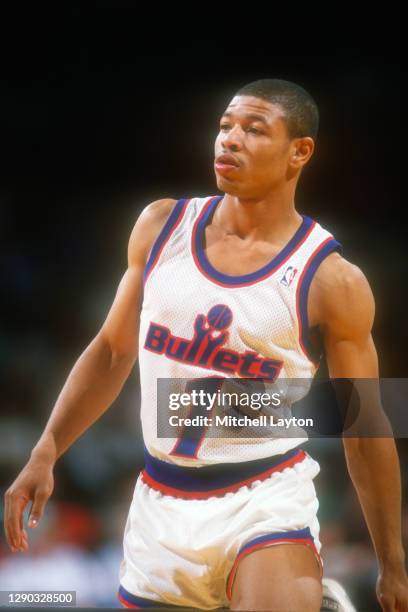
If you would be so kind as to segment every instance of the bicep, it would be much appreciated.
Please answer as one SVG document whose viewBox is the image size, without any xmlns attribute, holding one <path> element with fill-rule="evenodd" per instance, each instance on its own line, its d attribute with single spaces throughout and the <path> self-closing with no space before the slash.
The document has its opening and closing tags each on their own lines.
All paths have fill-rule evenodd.
<svg viewBox="0 0 408 612">
<path fill-rule="evenodd" d="M 360 269 L 343 259 L 332 260 L 332 270 L 326 270 L 329 279 L 326 284 L 324 280 L 320 284 L 321 314 L 321 326 L 329 373 L 331 378 L 376 378 L 378 374 L 378 361 L 375 347 L 371 332 L 374 319 L 375 308 L 373 294 L 366 278 Z"/>
<path fill-rule="evenodd" d="M 324 343 L 330 378 L 376 378 L 378 375 L 378 362 L 377 353 L 371 333 L 365 337 L 358 338 L 354 339 L 350 338 L 343 338 L 335 333 L 326 335 Z"/>
<path fill-rule="evenodd" d="M 378 378 L 379 374 L 378 359 L 371 331 L 374 319 L 374 298 L 367 280 L 359 269 L 344 260 L 335 264 L 332 273 L 332 285 L 323 298 L 322 320 L 323 338 L 330 379 L 352 379 L 352 386 L 337 380 L 334 387 L 344 415 L 347 414 L 344 441 L 347 454 L 358 452 L 361 445 L 358 439 L 375 435 L 390 435 L 389 424 L 382 408 L 380 390 Z"/>
<path fill-rule="evenodd" d="M 137 353 L 140 310 L 143 291 L 143 266 L 139 264 L 134 264 L 128 267 L 119 284 L 115 298 L 104 323 L 100 331 L 100 335 L 108 342 L 111 348 L 112 352 L 119 356 L 132 356 L 136 357 Z"/>
</svg>

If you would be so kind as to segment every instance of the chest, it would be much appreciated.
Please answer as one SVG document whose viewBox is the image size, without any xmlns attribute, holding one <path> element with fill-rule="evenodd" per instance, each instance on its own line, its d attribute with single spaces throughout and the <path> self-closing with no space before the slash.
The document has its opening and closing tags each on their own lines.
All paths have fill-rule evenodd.
<svg viewBox="0 0 408 612">
<path fill-rule="evenodd" d="M 278 253 L 280 249 L 279 245 L 273 245 L 263 240 L 242 239 L 235 235 L 220 235 L 215 231 L 210 228 L 206 228 L 205 235 L 205 242 L 206 246 L 205 251 L 206 256 L 211 265 L 221 273 L 233 276 L 253 273 L 269 263 Z"/>
<path fill-rule="evenodd" d="M 281 282 L 285 274 L 284 270 L 260 283 L 239 287 L 223 287 L 205 278 L 194 265 L 191 259 L 168 260 L 155 270 L 146 288 L 143 307 L 142 319 L 147 328 L 153 322 L 168 329 L 171 335 L 190 340 L 200 332 L 199 325 L 214 336 L 222 335 L 226 346 L 242 349 L 246 348 L 265 353 L 265 346 L 280 344 L 285 347 L 291 344 L 296 325 L 296 298 L 294 285 L 288 286 Z"/>
</svg>

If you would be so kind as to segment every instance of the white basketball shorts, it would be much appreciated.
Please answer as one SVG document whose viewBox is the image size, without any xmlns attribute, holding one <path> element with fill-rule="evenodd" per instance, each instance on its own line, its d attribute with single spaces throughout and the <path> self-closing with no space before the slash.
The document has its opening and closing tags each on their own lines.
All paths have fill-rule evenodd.
<svg viewBox="0 0 408 612">
<path fill-rule="evenodd" d="M 124 557 L 120 570 L 119 600 L 125 607 L 136 608 L 160 607 L 173 605 L 211 609 L 229 606 L 235 576 L 240 559 L 258 549 L 284 543 L 307 545 L 312 549 L 321 568 L 319 533 L 319 525 L 316 514 L 318 506 L 313 479 L 319 472 L 319 464 L 303 450 L 295 449 L 283 455 L 242 463 L 215 465 L 199 468 L 187 468 L 164 462 L 146 453 L 146 466 L 137 480 L 124 534 Z"/>
</svg>

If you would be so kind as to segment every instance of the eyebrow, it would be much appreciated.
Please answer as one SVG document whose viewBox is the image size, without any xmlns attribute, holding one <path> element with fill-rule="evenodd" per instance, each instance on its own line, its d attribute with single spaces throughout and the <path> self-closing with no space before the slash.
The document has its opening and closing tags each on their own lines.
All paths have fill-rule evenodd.
<svg viewBox="0 0 408 612">
<path fill-rule="evenodd" d="M 249 114 L 244 115 L 244 119 L 246 119 L 258 121 L 263 122 L 265 125 L 269 125 L 267 121 L 264 116 L 253 113 L 249 113 Z M 229 111 L 227 111 L 223 113 L 222 117 L 229 117 L 233 115 L 233 113 Z"/>
</svg>

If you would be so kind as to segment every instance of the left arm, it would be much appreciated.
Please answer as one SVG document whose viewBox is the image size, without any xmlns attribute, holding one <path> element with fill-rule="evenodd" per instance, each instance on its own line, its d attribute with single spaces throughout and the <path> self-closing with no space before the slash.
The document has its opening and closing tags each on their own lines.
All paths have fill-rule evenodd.
<svg viewBox="0 0 408 612">
<path fill-rule="evenodd" d="M 354 438 L 343 438 L 347 467 L 359 499 L 376 553 L 379 565 L 379 577 L 377 583 L 377 594 L 384 611 L 408 610 L 408 583 L 405 571 L 405 557 L 402 544 L 401 525 L 401 487 L 399 462 L 394 440 L 391 435 L 387 438 L 366 437 Z M 371 333 L 374 316 L 374 299 L 367 280 L 360 270 L 337 254 L 333 254 L 322 263 L 312 284 L 310 297 L 312 316 L 319 326 L 322 333 L 329 371 L 330 378 L 378 379 L 378 359 Z M 375 404 L 368 407 L 374 417 L 386 422 L 378 390 L 374 395 Z"/>
</svg>

